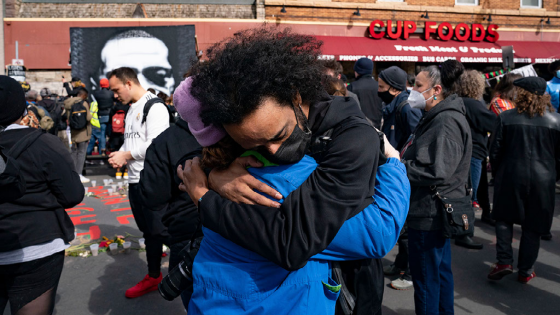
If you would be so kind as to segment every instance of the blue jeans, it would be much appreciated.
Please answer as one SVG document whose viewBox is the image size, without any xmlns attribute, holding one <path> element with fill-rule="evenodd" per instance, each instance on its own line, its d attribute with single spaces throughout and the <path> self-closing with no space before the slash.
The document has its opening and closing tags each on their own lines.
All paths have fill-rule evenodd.
<svg viewBox="0 0 560 315">
<path fill-rule="evenodd" d="M 420 315 L 427 314 L 454 314 L 454 287 L 453 276 L 451 266 L 451 255 L 450 240 L 442 237 L 440 230 L 432 231 L 423 231 L 415 230 L 409 227 L 408 229 L 409 243 L 409 260 L 410 270 L 415 291 L 414 296 L 416 314 Z"/>
<path fill-rule="evenodd" d="M 99 119 L 100 124 L 100 128 L 98 128 L 92 127 L 92 136 L 89 142 L 87 149 L 87 155 L 91 155 L 96 141 L 99 141 L 99 150 L 103 152 L 106 148 L 106 133 L 107 125 L 109 121 L 109 116 L 100 116 Z"/>
<path fill-rule="evenodd" d="M 473 191 L 472 200 L 477 202 L 477 192 L 481 177 L 482 169 L 482 160 L 472 157 L 471 158 L 470 169 L 470 173 Z"/>
</svg>

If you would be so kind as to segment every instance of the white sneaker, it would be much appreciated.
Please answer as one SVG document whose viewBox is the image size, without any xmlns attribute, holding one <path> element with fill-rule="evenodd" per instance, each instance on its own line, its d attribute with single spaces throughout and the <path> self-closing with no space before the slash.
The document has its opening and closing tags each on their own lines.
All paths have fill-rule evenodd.
<svg viewBox="0 0 560 315">
<path fill-rule="evenodd" d="M 413 282 L 411 281 L 400 278 L 399 279 L 393 280 L 391 283 L 391 287 L 392 287 L 397 290 L 407 290 L 413 287 Z"/>
<path fill-rule="evenodd" d="M 80 176 L 81 183 L 89 183 L 90 181 L 91 180 L 87 178 L 82 175 L 78 175 Z"/>
</svg>

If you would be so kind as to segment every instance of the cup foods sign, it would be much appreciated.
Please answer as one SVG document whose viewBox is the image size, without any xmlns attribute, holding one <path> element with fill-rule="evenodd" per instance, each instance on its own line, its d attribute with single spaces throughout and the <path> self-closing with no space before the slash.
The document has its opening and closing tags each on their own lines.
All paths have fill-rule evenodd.
<svg viewBox="0 0 560 315">
<path fill-rule="evenodd" d="M 443 41 L 448 41 L 454 39 L 463 42 L 468 40 L 475 42 L 487 41 L 493 43 L 498 42 L 499 36 L 497 31 L 498 26 L 494 24 L 489 24 L 486 28 L 481 24 L 473 24 L 459 23 L 454 27 L 448 22 L 438 23 L 431 21 L 426 21 L 424 26 L 423 37 L 427 41 L 432 34 L 436 34 Z M 413 21 L 393 21 L 389 20 L 385 22 L 379 20 L 375 20 L 370 24 L 369 31 L 370 35 L 375 39 L 379 39 L 386 37 L 393 39 L 408 39 L 410 35 L 417 30 L 417 24 Z M 385 30 L 376 30 L 376 27 L 381 28 L 385 28 Z"/>
</svg>

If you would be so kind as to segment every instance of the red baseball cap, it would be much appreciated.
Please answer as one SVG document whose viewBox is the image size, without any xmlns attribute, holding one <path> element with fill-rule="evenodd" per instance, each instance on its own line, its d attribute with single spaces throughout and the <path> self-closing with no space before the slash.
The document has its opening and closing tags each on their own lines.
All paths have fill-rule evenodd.
<svg viewBox="0 0 560 315">
<path fill-rule="evenodd" d="M 109 88 L 109 80 L 105 78 L 102 78 L 100 81 L 100 86 L 103 88 Z"/>
</svg>

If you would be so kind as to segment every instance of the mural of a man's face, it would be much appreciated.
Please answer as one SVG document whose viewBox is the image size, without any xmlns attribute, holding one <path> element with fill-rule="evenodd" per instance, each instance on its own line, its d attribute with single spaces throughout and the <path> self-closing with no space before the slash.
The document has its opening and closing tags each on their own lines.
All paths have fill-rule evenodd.
<svg viewBox="0 0 560 315">
<path fill-rule="evenodd" d="M 152 88 L 158 92 L 163 92 L 168 95 L 172 95 L 175 83 L 172 72 L 172 68 L 168 60 L 169 49 L 160 39 L 153 37 L 142 31 L 134 31 L 142 36 L 137 37 L 131 36 L 122 37 L 118 36 L 108 41 L 105 45 L 101 52 L 101 58 L 104 65 L 100 79 L 105 77 L 112 70 L 121 67 L 129 67 L 136 70 L 140 84 L 146 89 Z"/>
</svg>

